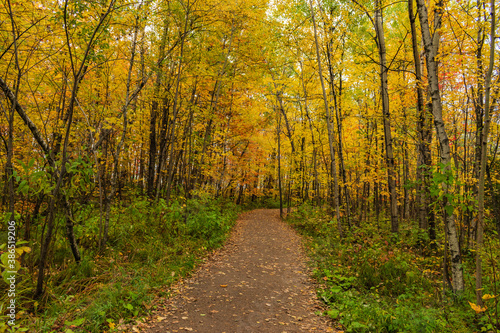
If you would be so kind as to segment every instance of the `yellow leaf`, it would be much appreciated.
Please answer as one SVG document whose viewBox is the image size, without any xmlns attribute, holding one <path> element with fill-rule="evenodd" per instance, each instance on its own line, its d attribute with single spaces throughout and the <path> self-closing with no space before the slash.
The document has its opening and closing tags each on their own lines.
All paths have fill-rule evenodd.
<svg viewBox="0 0 500 333">
<path fill-rule="evenodd" d="M 486 294 L 482 296 L 482 299 L 485 300 L 494 299 L 496 296 L 488 294 Z"/>
<path fill-rule="evenodd" d="M 486 311 L 487 307 L 482 307 L 478 305 L 474 304 L 476 303 L 469 302 L 469 304 L 473 310 L 477 313 L 480 313 Z"/>
<path fill-rule="evenodd" d="M 22 247 L 20 247 L 16 248 L 16 252 L 18 255 L 22 255 L 24 253 L 29 253 L 31 252 L 31 248 L 24 246 Z"/>
</svg>

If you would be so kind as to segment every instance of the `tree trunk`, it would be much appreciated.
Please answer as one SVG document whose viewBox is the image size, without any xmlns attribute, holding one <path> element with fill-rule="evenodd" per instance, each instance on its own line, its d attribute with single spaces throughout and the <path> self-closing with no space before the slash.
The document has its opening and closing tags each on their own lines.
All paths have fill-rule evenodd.
<svg viewBox="0 0 500 333">
<path fill-rule="evenodd" d="M 302 62 L 300 62 L 301 70 L 301 78 L 304 96 L 304 108 L 306 116 L 308 120 L 309 128 L 311 133 L 311 137 L 313 149 L 313 157 L 312 155 L 313 163 L 313 167 L 314 181 L 313 185 L 314 197 L 313 202 L 315 201 L 317 206 L 321 205 L 320 204 L 320 196 L 318 175 L 317 160 L 317 150 L 315 137 L 311 118 L 309 112 L 308 99 L 307 92 L 303 76 L 304 74 Z"/>
<path fill-rule="evenodd" d="M 408 0 L 408 10 L 411 30 L 412 46 L 416 80 L 417 84 L 417 126 L 418 144 L 417 171 L 416 169 L 418 183 L 417 188 L 417 199 L 419 227 L 424 230 L 428 230 L 431 241 L 435 239 L 435 230 L 430 228 L 434 223 L 434 213 L 429 209 L 430 201 L 430 172 L 432 165 L 432 161 L 430 147 L 432 140 L 432 130 L 431 126 L 432 116 L 432 104 L 427 109 L 424 97 L 424 93 L 422 77 L 422 71 L 417 40 L 417 33 L 415 23 L 416 19 L 413 8 L 413 0 Z"/>
<path fill-rule="evenodd" d="M 14 116 L 16 108 L 22 72 L 21 68 L 19 67 L 18 46 L 17 44 L 18 34 L 15 27 L 16 25 L 14 21 L 14 14 L 12 11 L 10 0 L 7 0 L 8 8 L 8 13 L 10 17 L 13 41 L 15 69 L 17 70 L 15 84 L 14 93 L 9 91 L 12 97 L 11 100 L 11 107 L 6 115 L 8 120 L 8 125 L 7 154 L 7 158 L 5 167 L 5 171 L 7 183 L 9 203 L 8 206 L 8 211 L 10 214 L 9 223 L 15 222 L 15 202 L 14 179 L 14 170 L 12 161 L 14 156 L 13 140 L 14 126 Z M 5 94 L 8 95 L 6 91 L 7 89 L 3 89 Z M 8 88 L 6 84 L 4 85 Z"/>
<path fill-rule="evenodd" d="M 345 216 L 348 224 L 350 227 L 350 215 L 349 194 L 349 190 L 347 184 L 346 173 L 345 168 L 343 148 L 343 132 L 341 108 L 342 102 L 342 71 L 340 71 L 339 76 L 339 84 L 338 95 L 335 86 L 335 78 L 333 73 L 333 69 L 331 59 L 331 46 L 332 42 L 331 39 L 327 47 L 327 56 L 331 90 L 334 104 L 335 116 L 337 124 L 338 151 L 340 174 L 342 180 L 344 192 Z M 339 205 L 341 201 L 339 197 Z M 343 59 L 343 53 L 342 55 L 342 61 Z M 338 195 L 341 197 L 343 195 Z"/>
<path fill-rule="evenodd" d="M 129 66 L 126 85 L 125 103 L 123 107 L 122 106 L 123 128 L 120 140 L 113 155 L 113 166 L 111 178 L 111 186 L 109 194 L 106 200 L 106 214 L 104 226 L 103 236 L 100 241 L 99 248 L 102 252 L 107 241 L 110 217 L 110 211 L 116 192 L 119 174 L 120 174 L 119 167 L 120 156 L 127 132 L 128 118 L 128 108 L 131 102 L 130 88 L 132 77 L 132 73 L 136 51 L 136 47 L 139 28 L 139 15 L 136 19 L 131 47 L 131 56 L 129 62 Z"/>
<path fill-rule="evenodd" d="M 482 128 L 480 170 L 478 182 L 478 206 L 477 227 L 476 250 L 476 304 L 483 306 L 482 293 L 482 263 L 483 241 L 484 219 L 484 213 L 485 209 L 484 205 L 485 197 L 485 185 L 487 158 L 487 146 L 491 120 L 490 114 L 491 102 L 491 79 L 493 71 L 495 54 L 495 27 L 496 23 L 495 12 L 495 0 L 491 0 L 490 5 L 491 28 L 490 35 L 490 46 L 489 65 L 485 80 L 484 126 Z"/>
<path fill-rule="evenodd" d="M 444 172 L 451 175 L 451 157 L 449 143 L 442 114 L 442 105 L 439 87 L 438 68 L 438 64 L 436 58 L 439 46 L 439 30 L 441 23 L 441 12 L 442 2 L 440 1 L 437 5 L 434 28 L 434 34 L 432 38 L 429 27 L 427 8 L 423 0 L 417 0 L 417 7 L 420 20 L 422 37 L 424 44 L 424 51 L 426 58 L 426 63 L 430 87 L 430 95 L 431 95 L 435 129 L 440 143 L 440 148 L 441 162 L 444 168 Z M 451 266 L 454 292 L 459 293 L 463 292 L 464 286 L 463 272 L 461 265 L 461 256 L 455 222 L 455 215 L 453 213 L 446 216 L 446 231 L 449 244 L 449 248 L 451 259 Z M 446 196 L 449 191 L 449 186 L 443 181 L 442 188 Z M 446 198 L 443 203 L 446 209 L 448 203 Z"/>
<path fill-rule="evenodd" d="M 282 113 L 278 112 L 277 131 L 277 144 L 278 148 L 277 152 L 278 170 L 278 186 L 279 192 L 280 212 L 280 217 L 283 218 L 283 200 L 282 187 L 281 166 L 281 118 L 281 114 Z"/>
<path fill-rule="evenodd" d="M 179 105 L 179 94 L 182 71 L 184 50 L 184 46 L 186 38 L 188 31 L 188 25 L 190 16 L 190 12 L 189 1 L 186 10 L 184 28 L 181 40 L 179 59 L 175 92 L 173 104 L 173 119 L 171 125 L 170 124 L 171 130 L 170 141 L 169 164 L 167 170 L 167 184 L 165 198 L 165 202 L 168 204 L 170 197 L 173 179 L 175 162 L 174 159 L 174 155 L 176 128 L 176 123 L 180 106 Z M 159 187 L 156 194 L 156 201 L 158 200 L 159 192 Z"/>
<path fill-rule="evenodd" d="M 66 235 L 68 239 L 72 253 L 76 263 L 79 263 L 81 260 L 81 256 L 79 251 L 74 233 L 74 220 L 69 201 L 65 196 L 63 203 L 65 213 L 66 231 Z"/>
<path fill-rule="evenodd" d="M 399 231 L 398 212 L 398 201 L 396 191 L 393 148 L 392 143 L 392 137 L 390 121 L 389 99 L 388 90 L 388 78 L 387 74 L 388 70 L 386 63 L 386 51 L 381 4 L 380 4 L 379 0 L 375 0 L 375 27 L 379 52 L 380 68 L 381 90 L 384 134 L 385 140 L 388 187 L 390 195 L 391 230 L 394 234 Z"/>
<path fill-rule="evenodd" d="M 332 122 L 324 81 L 321 63 L 321 59 L 320 55 L 318 38 L 317 34 L 317 30 L 313 5 L 312 0 L 309 0 L 311 11 L 311 16 L 313 24 L 315 43 L 316 54 L 318 66 L 318 72 L 320 79 L 322 89 L 324 105 L 326 114 L 327 126 L 329 145 L 329 149 L 331 160 L 331 176 L 333 179 L 333 185 L 334 203 L 336 215 L 338 231 L 341 238 L 343 237 L 343 232 L 340 217 L 339 204 L 338 181 L 336 169 L 336 161 L 334 147 L 334 138 Z"/>
<path fill-rule="evenodd" d="M 159 105 L 158 101 L 163 75 L 163 60 L 165 57 L 165 53 L 168 31 L 167 19 L 164 22 L 164 28 L 160 44 L 159 51 L 158 70 L 154 87 L 154 96 L 151 108 L 149 132 L 149 160 L 147 178 L 147 192 L 149 197 L 154 197 L 154 187 L 156 163 L 157 148 L 156 139 L 156 125 L 158 114 Z"/>
</svg>

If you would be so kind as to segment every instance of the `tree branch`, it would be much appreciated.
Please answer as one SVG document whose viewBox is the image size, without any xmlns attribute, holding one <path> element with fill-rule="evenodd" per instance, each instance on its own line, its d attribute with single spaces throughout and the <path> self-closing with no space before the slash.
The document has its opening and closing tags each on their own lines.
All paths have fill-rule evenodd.
<svg viewBox="0 0 500 333">
<path fill-rule="evenodd" d="M 14 106 L 16 111 L 30 130 L 34 137 L 37 142 L 47 156 L 49 155 L 50 149 L 47 143 L 43 138 L 40 132 L 37 127 L 32 121 L 26 113 L 22 106 L 18 102 L 13 93 L 4 80 L 0 77 L 0 87 L 2 91 L 3 91 L 5 95 Z"/>
</svg>

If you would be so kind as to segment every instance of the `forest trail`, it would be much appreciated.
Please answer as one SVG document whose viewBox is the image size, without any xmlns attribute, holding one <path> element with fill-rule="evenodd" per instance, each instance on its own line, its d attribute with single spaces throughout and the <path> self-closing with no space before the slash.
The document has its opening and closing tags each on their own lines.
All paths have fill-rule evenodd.
<svg viewBox="0 0 500 333">
<path fill-rule="evenodd" d="M 317 316 L 314 312 L 322 310 L 320 301 L 316 299 L 313 282 L 307 274 L 307 268 L 300 238 L 290 227 L 280 220 L 278 210 L 260 209 L 243 213 L 240 217 L 231 237 L 226 246 L 205 262 L 193 276 L 174 288 L 176 295 L 167 301 L 163 309 L 157 311 L 150 319 L 148 323 L 149 328 L 144 328 L 142 332 L 150 333 L 197 332 L 209 333 L 262 332 L 331 332 L 335 331 L 324 317 Z"/>
</svg>

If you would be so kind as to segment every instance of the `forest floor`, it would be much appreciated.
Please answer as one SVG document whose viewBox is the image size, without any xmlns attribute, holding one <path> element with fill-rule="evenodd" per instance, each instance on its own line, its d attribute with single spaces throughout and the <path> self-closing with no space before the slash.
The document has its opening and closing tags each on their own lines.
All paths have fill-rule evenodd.
<svg viewBox="0 0 500 333">
<path fill-rule="evenodd" d="M 257 209 L 241 215 L 227 244 L 212 256 L 189 278 L 171 288 L 171 298 L 158 300 L 152 316 L 133 330 L 149 333 L 198 332 L 208 333 L 263 332 L 334 332 L 333 324 L 325 317 L 321 317 L 317 314 L 324 311 L 322 304 L 316 297 L 314 281 L 310 278 L 300 237 L 279 218 L 279 210 L 272 209 Z"/>
</svg>

